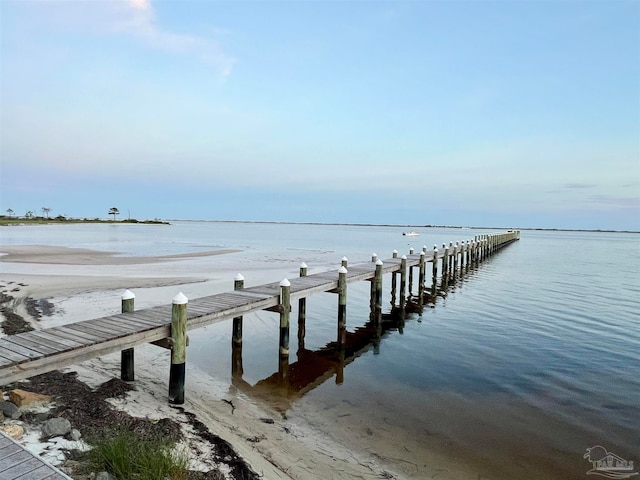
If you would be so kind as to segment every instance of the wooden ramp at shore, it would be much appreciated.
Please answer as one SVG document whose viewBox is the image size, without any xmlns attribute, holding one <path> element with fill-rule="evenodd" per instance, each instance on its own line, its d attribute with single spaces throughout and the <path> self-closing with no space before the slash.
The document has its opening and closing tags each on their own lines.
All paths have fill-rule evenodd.
<svg viewBox="0 0 640 480">
<path fill-rule="evenodd" d="M 133 380 L 133 347 L 143 343 L 154 343 L 172 350 L 169 400 L 173 403 L 183 403 L 186 331 L 234 318 L 233 340 L 236 344 L 242 340 L 242 316 L 258 310 L 267 310 L 280 312 L 280 355 L 288 355 L 288 342 L 289 316 L 291 301 L 297 299 L 303 302 L 306 297 L 316 292 L 333 292 L 339 294 L 338 328 L 346 332 L 346 284 L 369 280 L 372 284 L 372 303 L 380 303 L 383 274 L 392 273 L 394 288 L 396 275 L 400 275 L 400 307 L 404 308 L 407 301 L 407 282 L 410 296 L 414 267 L 419 268 L 418 295 L 420 306 L 428 290 L 425 286 L 427 262 L 432 264 L 433 292 L 436 288 L 438 267 L 441 260 L 440 279 L 446 284 L 448 277 L 463 273 L 463 269 L 478 263 L 501 248 L 519 239 L 520 231 L 476 236 L 473 241 L 444 245 L 442 249 L 426 250 L 404 256 L 381 261 L 374 257 L 371 262 L 348 266 L 345 258 L 340 270 L 306 275 L 306 265 L 298 278 L 246 288 L 237 278 L 234 291 L 188 300 L 184 297 L 170 305 L 133 311 L 133 303 L 123 297 L 122 313 L 85 321 L 8 336 L 0 338 L 0 386 L 81 362 L 98 356 L 123 351 L 123 380 Z M 125 358 L 130 358 L 131 366 L 125 367 Z"/>
<path fill-rule="evenodd" d="M 72 480 L 71 478 L 26 450 L 19 444 L 0 432 L 0 479 L 5 480 Z"/>
</svg>

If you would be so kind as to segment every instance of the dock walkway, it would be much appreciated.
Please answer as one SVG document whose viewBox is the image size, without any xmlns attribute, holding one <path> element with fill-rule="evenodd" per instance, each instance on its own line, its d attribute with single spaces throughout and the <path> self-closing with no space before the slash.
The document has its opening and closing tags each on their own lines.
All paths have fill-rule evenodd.
<svg viewBox="0 0 640 480">
<path fill-rule="evenodd" d="M 71 480 L 71 478 L 26 450 L 15 441 L 0 432 L 0 480 Z"/>
</svg>

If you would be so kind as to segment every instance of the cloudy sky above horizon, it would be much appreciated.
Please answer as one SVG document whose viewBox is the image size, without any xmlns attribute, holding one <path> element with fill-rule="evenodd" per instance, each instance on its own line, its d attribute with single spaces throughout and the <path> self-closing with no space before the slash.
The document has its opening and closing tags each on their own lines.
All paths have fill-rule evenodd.
<svg viewBox="0 0 640 480">
<path fill-rule="evenodd" d="M 51 207 L 51 216 L 106 217 L 110 206 L 136 218 L 461 225 L 640 230 L 640 2 L 633 0 L 458 1 L 312 0 L 288 1 L 2 0 L 0 7 L 0 210 L 12 209 L 18 215 Z"/>
</svg>

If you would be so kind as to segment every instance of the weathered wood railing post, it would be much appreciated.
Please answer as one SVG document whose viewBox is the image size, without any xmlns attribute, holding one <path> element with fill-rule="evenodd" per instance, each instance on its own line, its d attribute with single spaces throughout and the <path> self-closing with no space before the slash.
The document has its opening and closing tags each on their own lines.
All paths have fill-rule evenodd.
<svg viewBox="0 0 640 480">
<path fill-rule="evenodd" d="M 232 336 L 232 377 L 242 377 L 243 373 L 243 359 L 242 352 L 243 330 L 243 316 L 233 317 Z M 234 279 L 234 290 L 242 290 L 244 287 L 244 278 L 239 272 Z"/>
<path fill-rule="evenodd" d="M 347 269 L 343 264 L 338 271 L 338 313 L 338 331 L 337 340 L 338 346 L 341 351 L 346 347 L 346 315 L 347 293 L 347 289 L 346 274 L 348 273 Z"/>
<path fill-rule="evenodd" d="M 375 308 L 378 315 L 378 319 L 380 318 L 382 307 L 382 293 L 383 283 L 382 272 L 383 262 L 380 258 L 376 261 L 375 280 Z"/>
<path fill-rule="evenodd" d="M 454 278 L 457 277 L 458 271 L 458 266 L 459 262 L 458 258 L 459 254 L 459 243 L 457 240 L 455 244 L 453 247 L 453 258 L 454 256 L 453 265 L 453 274 Z"/>
<path fill-rule="evenodd" d="M 375 282 L 373 278 L 370 282 L 370 308 L 371 312 L 373 312 L 375 307 Z M 376 253 L 372 253 L 371 260 L 372 264 L 376 262 L 378 258 Z"/>
<path fill-rule="evenodd" d="M 442 246 L 443 248 L 443 254 L 441 270 L 441 288 L 445 290 L 448 288 L 448 270 L 449 250 L 445 242 Z"/>
<path fill-rule="evenodd" d="M 169 402 L 173 404 L 184 404 L 184 393 L 186 362 L 186 349 L 187 337 L 186 333 L 187 315 L 187 306 L 188 300 L 186 296 L 180 292 L 173 298 L 172 309 L 171 332 L 171 363 L 169 385 Z"/>
<path fill-rule="evenodd" d="M 469 239 L 466 242 L 466 271 L 468 272 L 472 261 L 471 256 L 471 243 Z"/>
<path fill-rule="evenodd" d="M 437 245 L 434 245 L 433 251 L 432 264 L 432 285 L 431 294 L 433 302 L 435 303 L 436 296 L 437 292 L 437 284 L 438 262 L 438 252 Z"/>
<path fill-rule="evenodd" d="M 298 352 L 304 349 L 305 338 L 306 334 L 306 298 L 304 297 L 299 299 L 298 304 Z M 307 265 L 303 261 L 299 268 L 299 277 L 307 277 Z"/>
<path fill-rule="evenodd" d="M 289 356 L 289 343 L 290 321 L 290 314 L 291 310 L 290 301 L 290 281 L 285 277 L 280 283 L 280 309 L 279 307 L 280 319 L 279 352 L 281 356 Z"/>
<path fill-rule="evenodd" d="M 126 381 L 134 381 L 134 348 L 130 348 L 121 351 L 121 380 Z M 134 306 L 135 296 L 128 288 L 121 296 L 121 313 L 129 313 L 134 312 L 135 308 Z"/>
<path fill-rule="evenodd" d="M 391 307 L 394 308 L 395 306 L 396 297 L 397 291 L 397 276 L 396 272 L 392 272 L 391 275 Z M 398 256 L 398 252 L 397 250 L 393 250 L 392 254 L 392 258 L 397 258 Z"/>
<path fill-rule="evenodd" d="M 344 256 L 341 261 L 341 266 L 345 267 L 346 269 L 348 266 L 348 258 L 345 256 Z"/>
<path fill-rule="evenodd" d="M 414 281 L 413 274 L 413 266 L 409 266 L 408 269 L 408 296 L 410 297 L 412 296 L 413 286 L 413 279 Z M 409 252 L 410 255 L 413 255 L 415 251 L 413 247 L 410 247 Z"/>
<path fill-rule="evenodd" d="M 418 307 L 421 315 L 424 301 L 425 280 L 425 276 L 426 264 L 425 265 L 426 254 L 424 248 L 420 253 L 419 269 L 418 284 Z"/>
<path fill-rule="evenodd" d="M 242 315 L 237 317 L 233 318 L 232 343 L 234 345 L 238 345 L 242 344 L 243 332 L 243 319 Z M 234 290 L 242 290 L 244 287 L 244 278 L 239 272 L 234 280 Z"/>
<path fill-rule="evenodd" d="M 406 305 L 406 294 L 407 272 L 407 258 L 405 254 L 401 258 L 400 281 L 400 293 L 399 295 L 400 305 L 399 305 L 401 312 L 404 312 Z"/>
</svg>

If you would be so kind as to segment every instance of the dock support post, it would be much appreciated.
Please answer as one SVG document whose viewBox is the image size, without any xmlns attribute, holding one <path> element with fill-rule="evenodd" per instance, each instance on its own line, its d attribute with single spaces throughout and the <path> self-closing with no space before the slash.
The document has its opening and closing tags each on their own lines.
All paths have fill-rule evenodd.
<svg viewBox="0 0 640 480">
<path fill-rule="evenodd" d="M 378 319 L 381 314 L 382 306 L 382 285 L 383 287 L 382 270 L 383 263 L 380 259 L 376 261 L 375 278 L 375 308 Z"/>
<path fill-rule="evenodd" d="M 407 267 L 407 258 L 405 254 L 401 258 L 400 283 L 400 296 L 399 294 L 400 302 L 400 308 L 403 313 L 406 306 L 406 289 Z"/>
<path fill-rule="evenodd" d="M 347 292 L 347 286 L 346 279 L 347 269 L 345 266 L 341 266 L 339 270 L 338 283 L 338 329 L 337 342 L 340 351 L 344 350 L 346 343 L 346 314 Z"/>
<path fill-rule="evenodd" d="M 396 297 L 397 289 L 397 279 L 396 272 L 392 272 L 391 275 L 391 307 L 394 308 L 395 306 Z M 397 258 L 398 256 L 398 252 L 397 250 L 393 250 L 392 254 L 392 258 Z"/>
<path fill-rule="evenodd" d="M 231 365 L 232 373 L 232 377 L 237 378 L 241 378 L 243 374 L 242 353 L 243 327 L 243 317 L 241 316 L 233 318 L 232 335 L 232 361 Z M 244 287 L 244 278 L 239 272 L 234 279 L 234 290 L 242 290 Z"/>
<path fill-rule="evenodd" d="M 341 261 L 341 266 L 345 267 L 346 269 L 348 266 L 348 258 L 345 256 L 344 256 Z"/>
<path fill-rule="evenodd" d="M 121 351 L 121 380 L 126 381 L 134 381 L 134 349 L 132 348 Z M 135 295 L 128 289 L 121 295 L 121 313 L 127 313 L 134 312 L 135 308 L 134 309 Z"/>
<path fill-rule="evenodd" d="M 304 349 L 304 345 L 306 333 L 306 298 L 299 298 L 298 305 L 298 351 L 302 350 Z M 299 277 L 307 277 L 307 264 L 302 262 L 299 268 Z"/>
<path fill-rule="evenodd" d="M 436 299 L 437 289 L 437 284 L 438 262 L 438 252 L 437 245 L 434 245 L 433 251 L 432 264 L 432 285 L 431 294 L 434 304 Z"/>
<path fill-rule="evenodd" d="M 370 309 L 372 312 L 375 308 L 375 300 L 376 290 L 375 279 L 370 280 Z M 371 262 L 376 263 L 378 258 L 376 253 L 372 253 Z"/>
<path fill-rule="evenodd" d="M 454 278 L 456 277 L 458 273 L 459 259 L 458 259 L 460 252 L 459 245 L 459 241 L 456 241 L 455 245 L 453 248 L 453 254 L 454 258 L 453 263 L 453 274 Z"/>
<path fill-rule="evenodd" d="M 291 309 L 290 304 L 290 283 L 286 277 L 280 283 L 281 290 L 280 299 L 280 325 L 279 348 L 279 352 L 281 356 L 289 356 L 289 342 L 290 320 L 290 313 Z"/>
<path fill-rule="evenodd" d="M 449 256 L 448 265 L 449 269 L 448 270 L 449 274 L 449 278 L 453 277 L 453 262 L 455 254 L 455 250 L 453 246 L 453 242 L 451 240 L 449 243 Z"/>
<path fill-rule="evenodd" d="M 243 329 L 243 319 L 242 315 L 237 317 L 233 318 L 232 345 L 242 345 Z M 234 290 L 242 290 L 244 287 L 244 278 L 239 272 L 234 280 Z"/>
<path fill-rule="evenodd" d="M 418 282 L 418 304 L 420 312 L 422 314 L 423 303 L 425 284 L 425 261 L 426 255 L 424 249 L 420 253 L 419 273 Z"/>
<path fill-rule="evenodd" d="M 448 270 L 449 250 L 445 242 L 442 246 L 443 248 L 443 253 L 441 273 L 441 288 L 446 290 L 448 286 Z"/>
<path fill-rule="evenodd" d="M 172 307 L 171 334 L 172 341 L 171 358 L 171 363 L 169 385 L 169 403 L 180 405 L 184 403 L 184 393 L 186 362 L 186 340 L 187 306 L 188 300 L 186 296 L 181 292 L 173 298 Z"/>
</svg>

